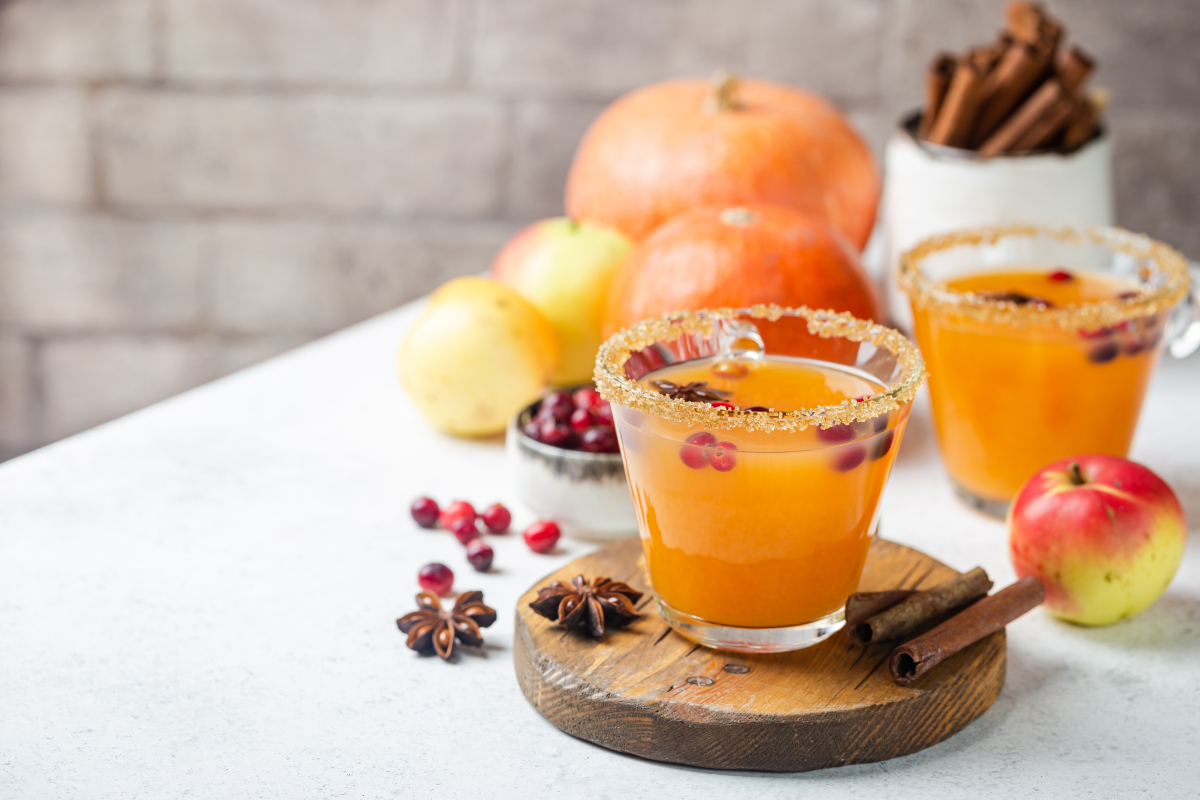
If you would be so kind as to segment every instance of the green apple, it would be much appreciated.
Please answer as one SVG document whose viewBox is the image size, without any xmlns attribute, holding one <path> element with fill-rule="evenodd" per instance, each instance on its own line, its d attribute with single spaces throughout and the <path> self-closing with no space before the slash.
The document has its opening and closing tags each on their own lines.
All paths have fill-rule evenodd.
<svg viewBox="0 0 1200 800">
<path fill-rule="evenodd" d="M 557 386 L 590 381 L 598 348 L 602 342 L 601 319 L 610 283 L 632 247 L 632 242 L 620 232 L 598 224 L 564 218 L 554 218 L 531 224 L 516 234 L 499 253 L 491 268 L 492 277 L 524 297 L 541 312 L 557 331 L 561 349 L 560 365 L 550 381 Z"/>
</svg>

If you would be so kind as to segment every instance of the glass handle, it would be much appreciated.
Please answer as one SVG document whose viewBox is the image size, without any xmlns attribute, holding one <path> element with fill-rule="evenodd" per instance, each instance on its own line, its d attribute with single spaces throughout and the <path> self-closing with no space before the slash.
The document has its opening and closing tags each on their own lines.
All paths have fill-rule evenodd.
<svg viewBox="0 0 1200 800">
<path fill-rule="evenodd" d="M 1200 348 L 1200 264 L 1190 261 L 1189 268 L 1190 283 L 1188 293 L 1180 304 L 1172 310 L 1168 319 L 1166 335 L 1169 349 L 1173 357 L 1181 360 Z"/>
</svg>

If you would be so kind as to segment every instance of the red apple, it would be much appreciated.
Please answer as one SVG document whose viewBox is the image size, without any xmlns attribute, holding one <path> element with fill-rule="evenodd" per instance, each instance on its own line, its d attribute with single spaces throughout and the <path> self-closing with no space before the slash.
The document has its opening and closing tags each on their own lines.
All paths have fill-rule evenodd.
<svg viewBox="0 0 1200 800">
<path fill-rule="evenodd" d="M 1019 491 L 1009 510 L 1010 557 L 1018 576 L 1034 575 L 1042 581 L 1046 594 L 1045 606 L 1055 617 L 1086 625 L 1105 625 L 1134 616 L 1149 606 L 1164 592 L 1177 570 L 1184 553 L 1187 528 L 1183 510 L 1172 489 L 1150 469 L 1126 459 L 1105 455 L 1089 455 L 1059 460 L 1038 471 Z"/>
<path fill-rule="evenodd" d="M 555 218 L 534 223 L 517 233 L 499 253 L 491 268 L 491 277 L 522 296 L 537 308 L 556 330 L 561 347 L 561 360 L 551 382 L 557 385 L 577 384 L 591 379 L 597 351 L 601 342 L 601 318 L 611 281 L 633 245 L 623 234 L 599 224 L 562 218 Z"/>
</svg>

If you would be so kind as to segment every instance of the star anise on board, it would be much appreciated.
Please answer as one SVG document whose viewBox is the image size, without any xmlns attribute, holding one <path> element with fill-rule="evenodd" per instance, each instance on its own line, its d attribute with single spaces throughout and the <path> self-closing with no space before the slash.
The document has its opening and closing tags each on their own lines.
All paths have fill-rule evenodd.
<svg viewBox="0 0 1200 800">
<path fill-rule="evenodd" d="M 707 382 L 699 381 L 680 384 L 664 380 L 652 380 L 651 384 L 655 389 L 673 399 L 680 399 L 697 402 L 707 402 L 722 401 L 733 393 L 728 391 L 709 388 Z"/>
<path fill-rule="evenodd" d="M 483 594 L 479 591 L 468 591 L 460 594 L 451 610 L 444 610 L 437 596 L 430 592 L 421 592 L 415 596 L 419 609 L 398 619 L 397 624 L 400 631 L 408 634 L 407 647 L 423 653 L 435 652 L 445 660 L 451 657 L 456 639 L 467 645 L 478 646 L 484 644 L 480 628 L 492 625 L 496 619 L 496 611 L 483 603 Z"/>
<path fill-rule="evenodd" d="M 975 291 L 976 296 L 990 300 L 1002 302 L 1009 302 L 1019 306 L 1028 305 L 1039 308 L 1054 308 L 1054 303 L 1048 299 L 1023 293 L 997 290 Z"/>
<path fill-rule="evenodd" d="M 640 616 L 634 605 L 643 595 L 626 584 L 603 577 L 597 577 L 590 581 L 582 575 L 577 575 L 570 585 L 555 581 L 548 586 L 540 589 L 537 599 L 529 604 L 535 612 L 569 630 L 586 626 L 593 637 L 604 636 L 606 625 L 616 628 L 625 625 Z"/>
</svg>

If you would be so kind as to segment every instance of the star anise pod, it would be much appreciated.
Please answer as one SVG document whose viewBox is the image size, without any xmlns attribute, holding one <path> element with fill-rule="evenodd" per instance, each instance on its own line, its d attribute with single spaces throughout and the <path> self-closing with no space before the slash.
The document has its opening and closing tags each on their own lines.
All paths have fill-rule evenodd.
<svg viewBox="0 0 1200 800">
<path fill-rule="evenodd" d="M 995 290 L 986 290 L 973 293 L 978 297 L 1001 302 L 1009 302 L 1019 306 L 1030 305 L 1039 308 L 1054 308 L 1054 303 L 1047 299 L 1018 292 Z"/>
<path fill-rule="evenodd" d="M 604 636 L 606 624 L 611 627 L 620 627 L 640 616 L 634 605 L 643 595 L 626 584 L 603 577 L 596 577 L 590 582 L 582 575 L 577 575 L 569 585 L 556 581 L 540 589 L 537 599 L 529 604 L 535 612 L 569 630 L 586 625 L 593 637 Z"/>
<path fill-rule="evenodd" d="M 664 380 L 652 380 L 651 385 L 661 393 L 673 399 L 680 399 L 697 402 L 707 402 L 722 401 L 733 393 L 728 391 L 709 388 L 707 382 L 699 381 L 680 384 Z"/>
<path fill-rule="evenodd" d="M 489 627 L 496 619 L 496 611 L 483 603 L 483 594 L 479 590 L 460 593 L 452 610 L 443 610 L 438 597 L 430 592 L 421 592 L 415 596 L 419 609 L 396 620 L 400 631 L 408 634 L 407 647 L 423 653 L 435 652 L 445 660 L 451 657 L 456 639 L 467 645 L 478 646 L 483 644 L 480 627 Z"/>
</svg>

